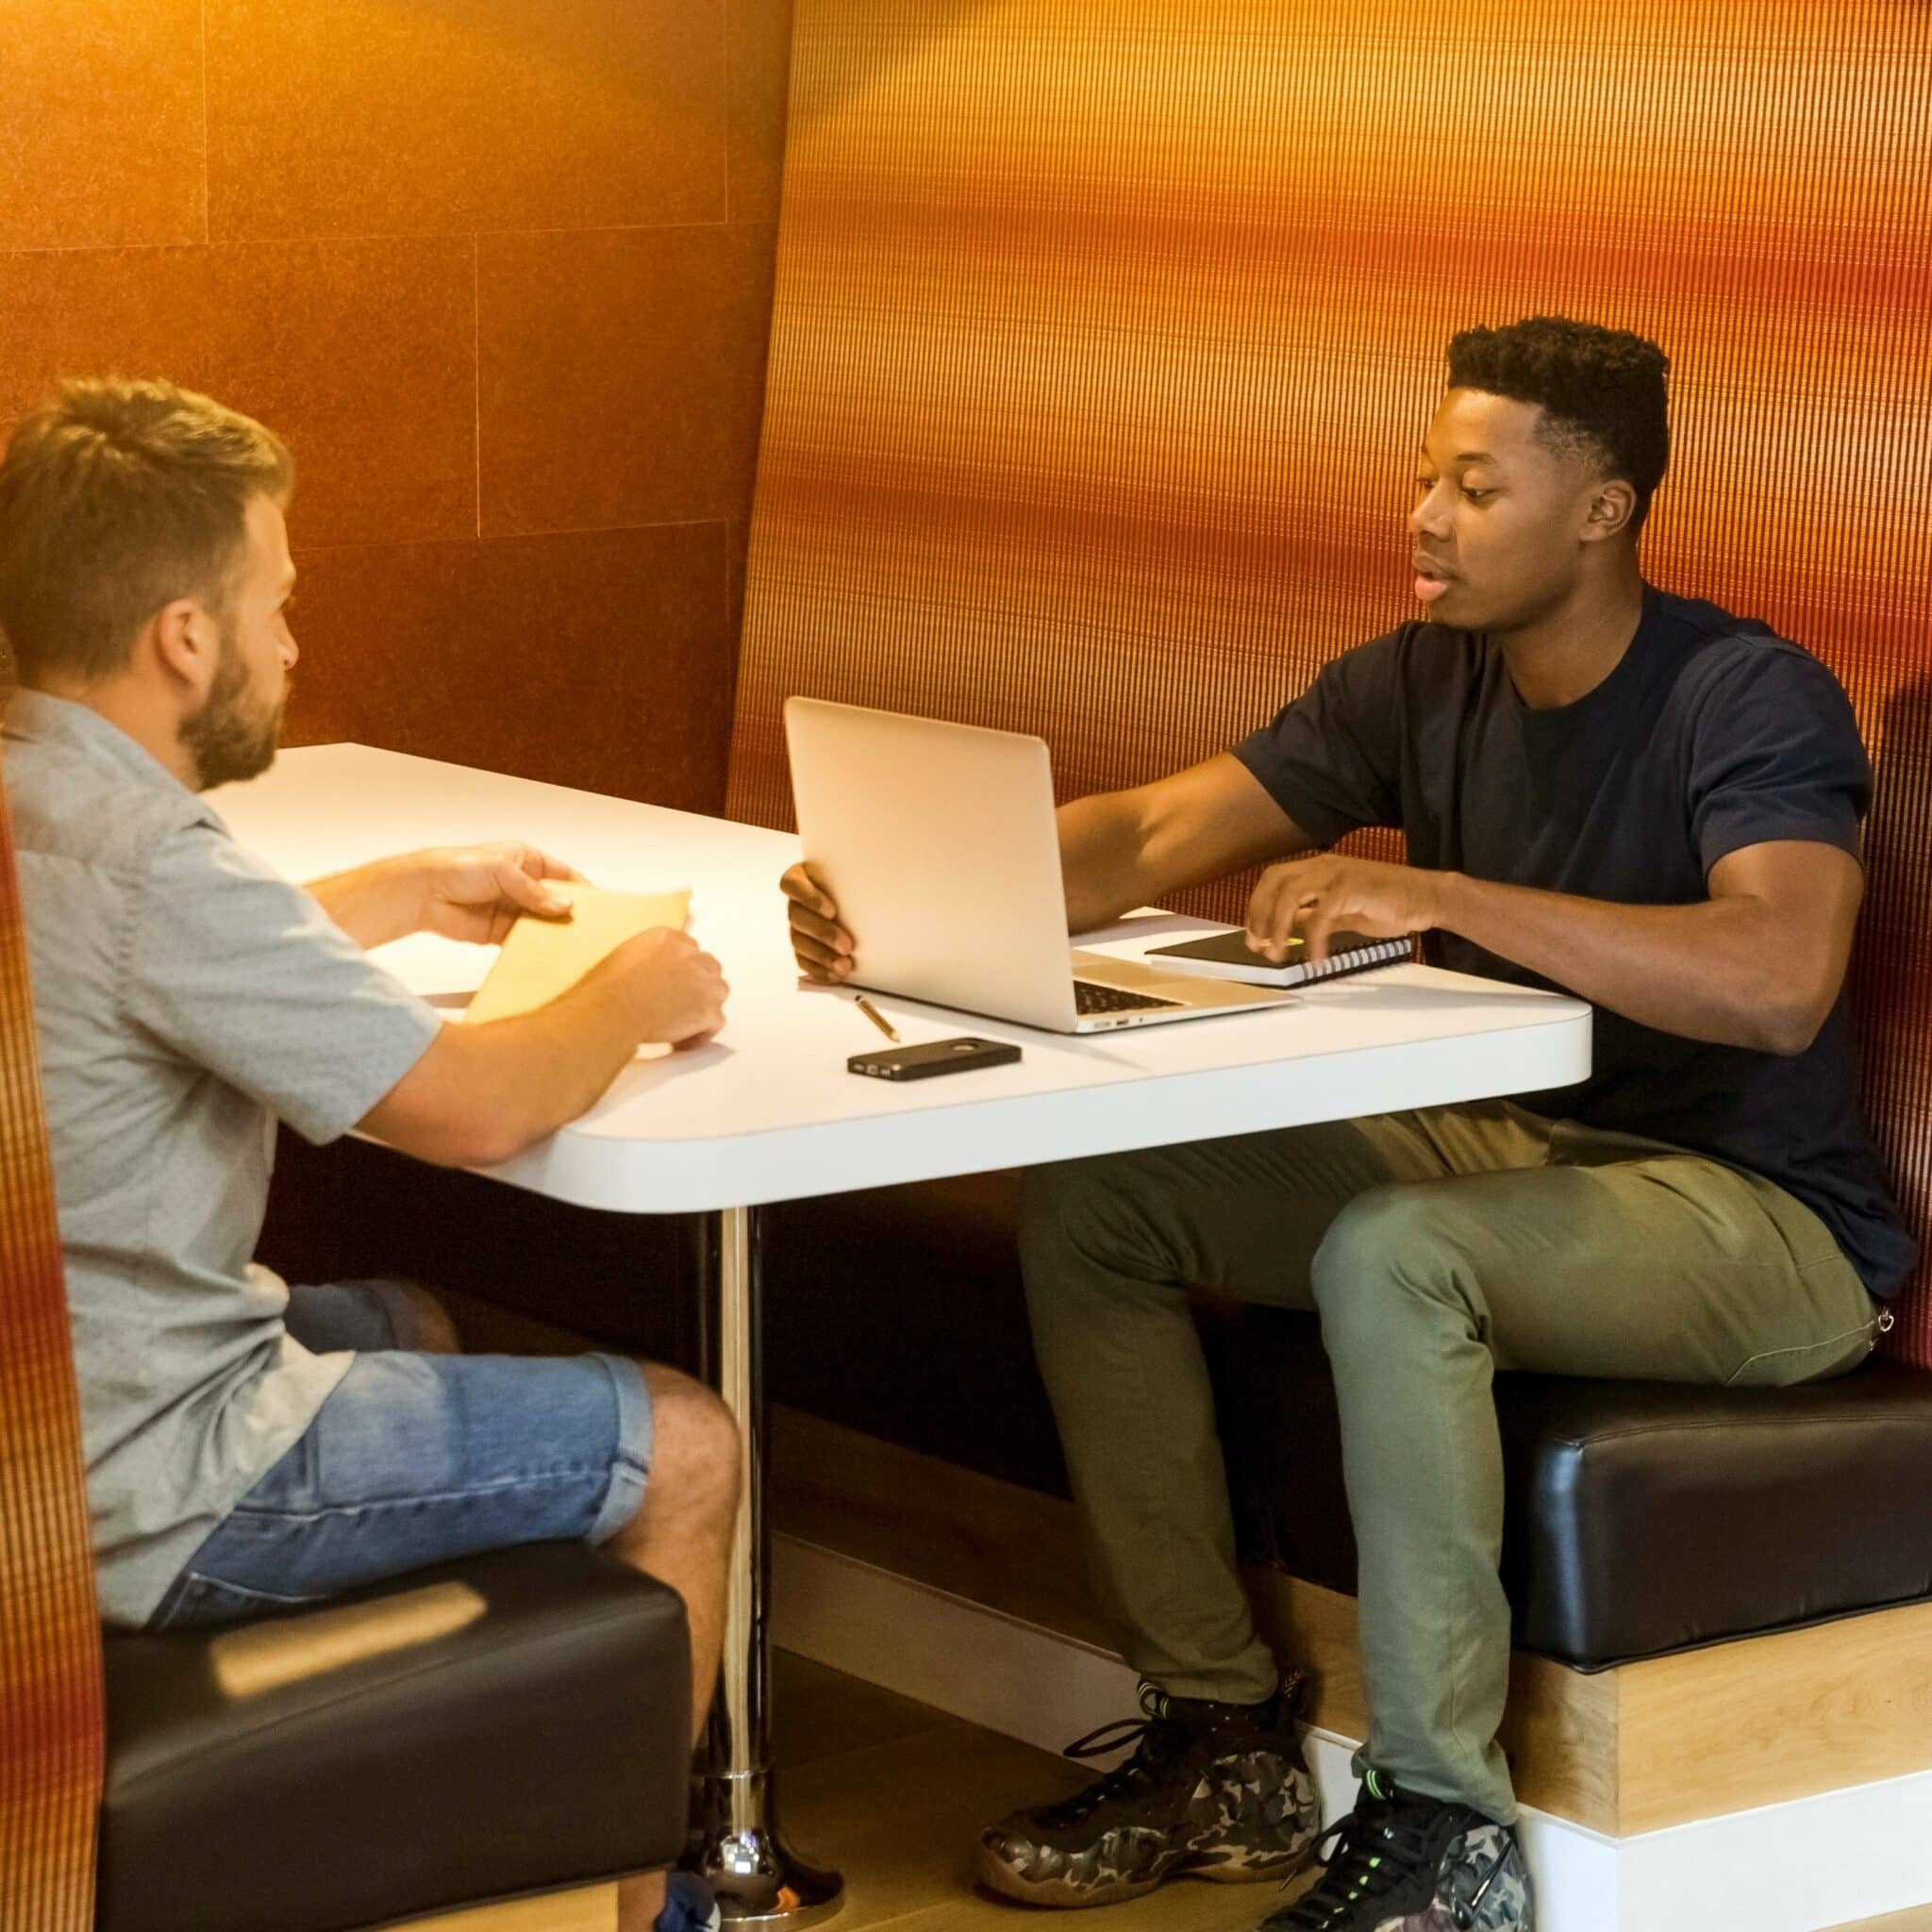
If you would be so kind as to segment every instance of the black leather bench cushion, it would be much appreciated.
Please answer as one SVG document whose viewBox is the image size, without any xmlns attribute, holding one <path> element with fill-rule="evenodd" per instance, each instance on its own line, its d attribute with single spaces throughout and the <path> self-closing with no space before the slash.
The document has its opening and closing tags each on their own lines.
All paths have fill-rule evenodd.
<svg viewBox="0 0 1932 1932">
<path fill-rule="evenodd" d="M 1508 1374 L 1496 1382 L 1509 1487 L 1504 1565 L 1520 1644 L 1586 1669 L 1932 1595 L 1932 1374 L 1875 1364 L 1840 1381 L 1790 1391 L 1731 1391 Z M 1010 1479 L 1064 1491 L 1038 1376 L 1015 1367 L 1026 1332 L 1012 1232 L 1014 1178 L 992 1175 L 806 1202 L 773 1211 L 766 1248 L 774 1384 L 781 1397 Z M 1342 1488 L 1333 1391 L 1313 1317 L 1204 1304 L 1202 1316 L 1243 1552 L 1336 1590 L 1354 1590 L 1355 1552 Z"/>
<path fill-rule="evenodd" d="M 685 1847 L 690 1811 L 690 1662 L 684 1607 L 676 1592 L 586 1545 L 547 1542 L 442 1565 L 339 1599 L 339 1607 L 243 1626 L 155 1636 L 109 1633 L 105 1643 L 109 1755 L 100 1835 L 98 1932 L 343 1932 L 480 1900 L 582 1884 L 671 1863 Z"/>
<path fill-rule="evenodd" d="M 1495 1382 L 1507 1485 L 1503 1572 L 1519 1644 L 1586 1670 L 1932 1595 L 1932 1374 L 1877 1363 L 1839 1380 L 1789 1391 L 1733 1391 L 1510 1374 Z M 1213 1310 L 1205 1319 L 1245 1550 L 1312 1580 L 1352 1591 L 1356 1552 L 1341 1491 L 1341 1459 L 1332 1391 L 1315 1320 L 1269 1310 Z"/>
</svg>

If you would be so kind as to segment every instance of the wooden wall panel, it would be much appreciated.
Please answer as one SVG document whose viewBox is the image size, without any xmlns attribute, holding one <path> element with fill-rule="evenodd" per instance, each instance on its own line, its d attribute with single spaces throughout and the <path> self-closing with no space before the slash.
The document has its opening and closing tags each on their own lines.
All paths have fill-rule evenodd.
<svg viewBox="0 0 1932 1932">
<path fill-rule="evenodd" d="M 1932 1209 L 1932 949 L 1925 884 L 1932 824 L 1932 12 L 1882 0 L 1689 0 L 1617 13 L 1568 0 L 1527 10 L 1501 0 L 1123 0 L 1105 19 L 1070 0 L 799 0 L 769 396 L 752 535 L 730 808 L 749 820 L 790 822 L 779 708 L 792 691 L 1044 732 L 1065 796 L 1145 779 L 1227 746 L 1302 689 L 1325 659 L 1405 618 L 1414 448 L 1441 388 L 1444 343 L 1458 326 L 1555 310 L 1644 331 L 1672 354 L 1675 455 L 1645 542 L 1654 579 L 1764 616 L 1820 654 L 1847 684 L 1880 771 L 1859 975 L 1874 1117 L 1922 1228 Z M 1932 1362 L 1932 1304 L 1921 1298 L 1900 1338 Z M 1198 909 L 1236 912 L 1238 891 L 1195 894 Z"/>
<path fill-rule="evenodd" d="M 485 235 L 479 261 L 481 483 L 484 534 L 595 528 L 703 519 L 745 520 L 749 513 L 771 299 L 772 252 L 766 233 L 738 225 L 667 229 Z"/>
<path fill-rule="evenodd" d="M 22 0 L 0 11 L 0 436 L 60 377 L 104 372 L 171 376 L 261 416 L 291 441 L 299 474 L 291 530 L 298 564 L 315 587 L 295 614 L 304 657 L 290 741 L 321 741 L 351 729 L 375 743 L 705 809 L 722 807 L 741 576 L 763 375 L 789 52 L 790 6 L 745 0 L 314 0 L 294 8 L 258 0 Z M 575 548 L 523 541 L 596 531 L 624 538 Z"/>
<path fill-rule="evenodd" d="M 305 652 L 295 674 L 302 719 L 315 740 L 396 742 L 401 747 L 560 784 L 696 810 L 713 808 L 729 733 L 730 691 L 716 674 L 717 620 L 728 594 L 725 525 L 699 523 L 672 526 L 561 533 L 489 541 L 391 545 L 319 551 L 303 559 L 302 629 L 355 641 L 355 652 Z M 473 640 L 492 632 L 506 641 L 499 663 L 478 664 Z"/>
<path fill-rule="evenodd" d="M 186 242 L 207 238 L 204 148 L 200 0 L 8 0 L 0 19 L 0 250 Z"/>
<path fill-rule="evenodd" d="M 296 451 L 298 475 L 294 535 L 307 547 L 472 536 L 476 526 L 476 417 L 474 373 L 449 347 L 474 330 L 475 250 L 470 237 L 137 249 L 65 250 L 0 254 L 0 436 L 64 376 L 82 372 L 161 372 L 270 422 Z"/>
<path fill-rule="evenodd" d="M 208 0 L 210 227 L 216 238 L 608 226 L 719 222 L 726 216 L 725 10 L 722 0 Z"/>
</svg>

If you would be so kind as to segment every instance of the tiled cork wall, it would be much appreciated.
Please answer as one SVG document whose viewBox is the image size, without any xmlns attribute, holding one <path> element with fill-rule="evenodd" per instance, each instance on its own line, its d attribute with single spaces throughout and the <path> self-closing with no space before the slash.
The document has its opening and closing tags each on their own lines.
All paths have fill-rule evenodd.
<svg viewBox="0 0 1932 1932">
<path fill-rule="evenodd" d="M 166 375 L 261 416 L 296 450 L 299 667 L 290 741 L 346 738 L 696 809 L 722 806 L 741 577 L 769 320 L 789 46 L 788 0 L 8 0 L 0 8 L 0 436 L 59 376 L 106 371 Z"/>
</svg>

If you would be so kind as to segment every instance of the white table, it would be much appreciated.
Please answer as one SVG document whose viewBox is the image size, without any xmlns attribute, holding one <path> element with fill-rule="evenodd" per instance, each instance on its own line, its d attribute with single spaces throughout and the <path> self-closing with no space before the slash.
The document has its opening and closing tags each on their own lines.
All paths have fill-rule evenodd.
<svg viewBox="0 0 1932 1932">
<path fill-rule="evenodd" d="M 213 797 L 239 839 L 299 879 L 418 846 L 518 837 L 542 845 L 602 885 L 637 891 L 691 886 L 693 934 L 720 958 L 733 991 L 725 1029 L 702 1050 L 633 1064 L 588 1116 L 490 1176 L 572 1204 L 627 1213 L 708 1213 L 718 1308 L 708 1365 L 741 1424 L 747 1472 L 712 1742 L 706 1870 L 734 1921 L 802 1926 L 837 1909 L 840 1881 L 796 1861 L 777 1837 L 768 1764 L 757 1208 L 774 1201 L 1557 1087 L 1590 1072 L 1591 1008 L 1576 1001 L 1409 965 L 1315 988 L 1283 1008 L 1075 1040 L 875 995 L 908 1044 L 968 1031 L 1022 1043 L 1022 1062 L 953 1079 L 896 1085 L 847 1075 L 846 1058 L 881 1042 L 844 994 L 799 989 L 776 879 L 799 853 L 791 836 L 346 743 L 286 752 L 267 777 Z M 458 1009 L 494 955 L 421 936 L 383 950 L 384 961 L 418 991 Z M 1082 941 L 1130 955 L 1201 923 L 1151 913 Z"/>
</svg>

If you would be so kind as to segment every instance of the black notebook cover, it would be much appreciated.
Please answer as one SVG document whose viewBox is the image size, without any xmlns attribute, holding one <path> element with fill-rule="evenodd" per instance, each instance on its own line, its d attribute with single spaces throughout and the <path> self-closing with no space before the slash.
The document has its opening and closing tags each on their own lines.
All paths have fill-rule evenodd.
<svg viewBox="0 0 1932 1932">
<path fill-rule="evenodd" d="M 1329 958 L 1318 962 L 1309 959 L 1300 939 L 1291 940 L 1290 957 L 1278 966 L 1248 946 L 1243 930 L 1237 928 L 1198 940 L 1150 949 L 1146 960 L 1207 976 L 1282 988 L 1307 984 L 1382 965 L 1406 961 L 1413 956 L 1411 938 L 1375 940 L 1341 931 L 1331 935 Z"/>
</svg>

